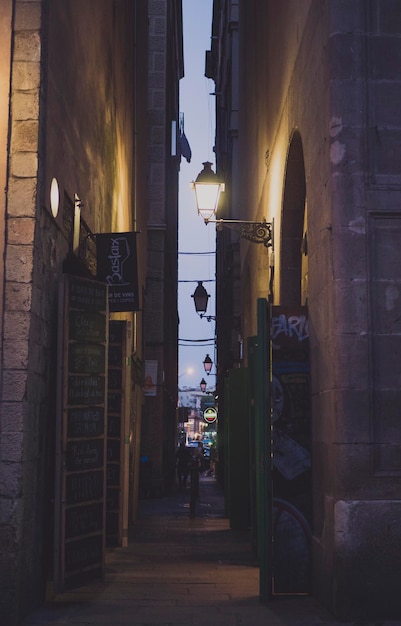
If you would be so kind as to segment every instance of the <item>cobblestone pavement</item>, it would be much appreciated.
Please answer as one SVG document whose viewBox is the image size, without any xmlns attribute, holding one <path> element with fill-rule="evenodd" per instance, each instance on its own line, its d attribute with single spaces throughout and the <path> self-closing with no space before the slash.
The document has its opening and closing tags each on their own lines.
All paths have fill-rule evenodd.
<svg viewBox="0 0 401 626">
<path fill-rule="evenodd" d="M 214 479 L 201 477 L 200 497 L 193 518 L 189 514 L 189 490 L 181 491 L 177 490 L 168 497 L 141 499 L 138 521 L 132 531 L 128 547 L 107 551 L 105 579 L 56 596 L 24 622 L 24 626 L 44 626 L 65 624 L 77 626 L 179 626 L 354 626 L 354 622 L 339 622 L 310 597 L 278 598 L 266 606 L 259 602 L 259 572 L 250 547 L 248 532 L 230 530 L 224 514 L 224 501 Z M 401 621 L 358 622 L 358 626 L 401 626 Z"/>
</svg>

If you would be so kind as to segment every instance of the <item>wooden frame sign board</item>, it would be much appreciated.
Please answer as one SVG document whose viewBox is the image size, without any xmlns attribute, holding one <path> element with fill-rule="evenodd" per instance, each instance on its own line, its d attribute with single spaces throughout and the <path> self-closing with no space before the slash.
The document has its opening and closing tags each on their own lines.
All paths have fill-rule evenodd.
<svg viewBox="0 0 401 626">
<path fill-rule="evenodd" d="M 107 436 L 107 444 L 106 481 L 107 486 L 106 509 L 106 546 L 126 546 L 128 542 L 128 500 L 129 478 L 129 447 L 130 419 L 130 383 L 131 373 L 129 365 L 129 338 L 131 334 L 131 327 L 130 322 L 123 320 L 109 320 L 108 370 Z"/>
<path fill-rule="evenodd" d="M 105 284 L 64 274 L 59 293 L 59 310 L 57 415 L 55 521 L 55 590 L 59 592 L 103 575 L 104 571 L 105 545 L 107 376 L 108 318 L 108 289 Z"/>
</svg>

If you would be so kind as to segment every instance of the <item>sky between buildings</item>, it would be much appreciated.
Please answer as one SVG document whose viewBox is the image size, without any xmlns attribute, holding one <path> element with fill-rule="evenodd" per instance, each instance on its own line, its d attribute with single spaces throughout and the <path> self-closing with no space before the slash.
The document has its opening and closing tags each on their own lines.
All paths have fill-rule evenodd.
<svg viewBox="0 0 401 626">
<path fill-rule="evenodd" d="M 214 82 L 204 76 L 205 70 L 205 52 L 211 48 L 212 0 L 183 0 L 184 66 L 184 77 L 180 82 L 180 109 L 184 116 L 184 130 L 192 151 L 191 163 L 182 158 L 179 182 L 179 281 L 178 289 L 179 323 L 179 387 L 192 387 L 199 390 L 199 382 L 204 376 L 209 391 L 215 388 L 215 322 L 202 319 L 196 313 L 192 296 L 197 285 L 197 281 L 201 280 L 210 296 L 206 315 L 215 315 L 215 226 L 210 224 L 206 226 L 196 212 L 194 193 L 190 188 L 190 182 L 194 180 L 202 168 L 202 163 L 207 160 L 214 164 L 214 133 L 215 97 L 209 94 L 214 92 Z M 213 360 L 212 374 L 206 376 L 202 364 L 207 353 Z"/>
</svg>

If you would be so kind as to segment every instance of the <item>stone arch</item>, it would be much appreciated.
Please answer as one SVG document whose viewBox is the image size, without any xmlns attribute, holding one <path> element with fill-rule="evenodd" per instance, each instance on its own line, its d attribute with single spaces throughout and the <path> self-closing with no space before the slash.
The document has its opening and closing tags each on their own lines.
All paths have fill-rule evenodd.
<svg viewBox="0 0 401 626">
<path fill-rule="evenodd" d="M 297 306 L 307 303 L 307 242 L 306 219 L 306 183 L 302 140 L 299 132 L 295 131 L 292 136 L 288 153 L 284 184 L 281 237 L 280 304 L 287 306 Z"/>
</svg>

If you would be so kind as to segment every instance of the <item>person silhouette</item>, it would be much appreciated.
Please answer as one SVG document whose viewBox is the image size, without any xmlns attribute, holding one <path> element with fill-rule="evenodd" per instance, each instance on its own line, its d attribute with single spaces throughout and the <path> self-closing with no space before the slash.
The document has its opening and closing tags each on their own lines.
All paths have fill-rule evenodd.
<svg viewBox="0 0 401 626">
<path fill-rule="evenodd" d="M 176 453 L 177 465 L 177 475 L 179 487 L 186 487 L 188 477 L 190 469 L 189 465 L 191 458 L 189 451 L 184 442 L 181 442 Z"/>
</svg>

